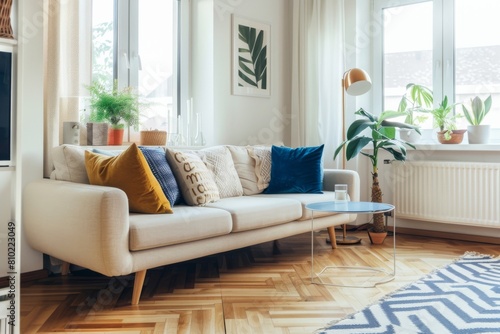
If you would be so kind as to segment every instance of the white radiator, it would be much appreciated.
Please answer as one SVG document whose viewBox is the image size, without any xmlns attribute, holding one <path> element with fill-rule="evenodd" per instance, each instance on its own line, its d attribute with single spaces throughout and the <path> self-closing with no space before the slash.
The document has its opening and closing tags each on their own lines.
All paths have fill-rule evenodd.
<svg viewBox="0 0 500 334">
<path fill-rule="evenodd" d="M 405 163 L 399 162 L 392 162 L 393 178 L 393 188 L 394 202 L 398 218 L 402 218 L 457 224 L 500 228 L 500 163 L 430 161 L 406 161 Z"/>
</svg>

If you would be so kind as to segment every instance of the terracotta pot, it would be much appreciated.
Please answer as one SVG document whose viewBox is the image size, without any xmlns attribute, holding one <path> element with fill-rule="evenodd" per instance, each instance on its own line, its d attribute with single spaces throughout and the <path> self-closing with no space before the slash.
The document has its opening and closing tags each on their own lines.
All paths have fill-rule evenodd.
<svg viewBox="0 0 500 334">
<path fill-rule="evenodd" d="M 452 130 L 451 136 L 452 137 L 448 140 L 445 139 L 445 135 L 446 131 L 437 132 L 438 141 L 442 144 L 460 144 L 463 140 L 464 135 L 467 130 Z"/>
<path fill-rule="evenodd" d="M 383 244 L 385 239 L 387 236 L 387 232 L 376 232 L 368 231 L 368 233 L 371 243 L 374 244 L 378 245 Z"/>
<path fill-rule="evenodd" d="M 123 143 L 123 141 L 124 129 L 116 129 L 110 128 L 108 134 L 108 145 L 122 145 Z"/>
</svg>

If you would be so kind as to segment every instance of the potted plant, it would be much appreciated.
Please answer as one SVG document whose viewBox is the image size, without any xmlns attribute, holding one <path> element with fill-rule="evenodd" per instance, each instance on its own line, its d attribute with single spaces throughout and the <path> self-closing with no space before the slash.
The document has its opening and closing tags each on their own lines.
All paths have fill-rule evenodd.
<svg viewBox="0 0 500 334">
<path fill-rule="evenodd" d="M 95 80 L 88 88 L 90 93 L 90 104 L 91 112 L 89 118 L 91 122 L 105 122 L 109 123 L 111 127 L 109 131 L 108 142 L 109 145 L 122 145 L 123 139 L 124 125 L 131 126 L 137 130 L 139 123 L 139 103 L 138 96 L 133 91 L 131 87 L 127 87 L 123 89 L 119 90 L 117 86 L 117 81 L 115 81 L 111 90 L 109 90 L 102 84 Z"/>
<path fill-rule="evenodd" d="M 470 125 L 467 126 L 468 138 L 470 144 L 482 144 L 487 143 L 489 139 L 489 135 L 490 125 L 485 124 L 481 124 L 484 118 L 488 113 L 491 109 L 492 101 L 491 94 L 484 101 L 478 96 L 470 100 L 470 109 L 463 104 L 462 105 L 463 112 L 467 121 Z"/>
<path fill-rule="evenodd" d="M 372 166 L 372 176 L 371 201 L 381 203 L 382 201 L 382 192 L 379 184 L 378 175 L 378 158 L 379 150 L 384 150 L 388 152 L 393 156 L 395 160 L 405 161 L 407 152 L 405 144 L 414 149 L 416 148 L 410 143 L 396 139 L 396 129 L 414 129 L 419 132 L 418 128 L 408 124 L 388 121 L 388 119 L 404 116 L 405 114 L 401 112 L 391 111 L 383 111 L 380 116 L 374 115 L 360 108 L 355 114 L 363 117 L 356 120 L 349 126 L 346 136 L 346 140 L 335 150 L 334 160 L 344 147 L 346 159 L 349 160 L 355 157 L 360 153 L 366 156 L 370 159 Z M 373 214 L 373 223 L 368 233 L 381 233 L 385 234 L 383 241 L 387 233 L 384 221 L 384 213 Z M 369 152 L 363 152 L 361 151 L 367 144 L 371 144 L 373 151 Z M 365 129 L 369 129 L 369 133 L 363 134 Z M 370 237 L 372 244 L 374 239 Z"/>
<path fill-rule="evenodd" d="M 404 122 L 407 124 L 414 126 L 418 128 L 428 117 L 422 113 L 427 113 L 432 109 L 433 103 L 433 92 L 425 86 L 413 83 L 409 83 L 406 87 L 405 93 L 402 97 L 398 107 L 398 112 L 405 113 L 406 116 Z M 420 133 L 413 129 L 400 129 L 400 138 L 407 142 L 414 143 L 418 141 L 421 137 Z"/>
<path fill-rule="evenodd" d="M 448 99 L 445 95 L 442 101 L 437 108 L 431 110 L 434 122 L 434 126 L 439 130 L 437 133 L 438 141 L 443 144 L 459 144 L 462 142 L 464 134 L 467 131 L 464 129 L 457 130 L 456 126 L 456 122 L 458 118 L 462 117 L 462 115 L 454 113 L 453 109 L 454 109 L 455 104 L 448 104 Z"/>
</svg>

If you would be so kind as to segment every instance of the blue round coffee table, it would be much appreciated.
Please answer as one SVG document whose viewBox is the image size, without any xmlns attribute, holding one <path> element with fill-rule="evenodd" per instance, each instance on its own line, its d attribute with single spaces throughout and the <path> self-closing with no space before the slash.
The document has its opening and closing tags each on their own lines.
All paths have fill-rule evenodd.
<svg viewBox="0 0 500 334">
<path fill-rule="evenodd" d="M 373 287 L 379 284 L 388 282 L 394 279 L 396 274 L 396 225 L 395 208 L 393 205 L 385 203 L 340 201 L 342 202 L 331 201 L 326 202 L 318 202 L 307 204 L 305 208 L 311 210 L 311 283 L 345 287 Z M 314 212 L 326 212 L 356 214 L 368 214 L 392 212 L 393 224 L 393 252 L 392 256 L 393 264 L 392 272 L 384 268 L 358 265 L 352 266 L 325 266 L 318 274 L 314 274 Z M 337 279 L 344 277 L 348 281 L 353 283 L 335 283 L 323 281 L 322 275 L 325 279 L 331 270 Z M 352 280 L 345 275 L 351 271 L 356 279 Z M 362 281 L 361 285 L 352 281 Z"/>
</svg>

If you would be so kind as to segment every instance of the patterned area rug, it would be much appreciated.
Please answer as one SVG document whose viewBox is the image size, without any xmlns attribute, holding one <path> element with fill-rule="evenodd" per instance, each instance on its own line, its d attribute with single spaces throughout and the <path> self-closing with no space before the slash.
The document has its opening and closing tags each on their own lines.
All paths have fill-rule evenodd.
<svg viewBox="0 0 500 334">
<path fill-rule="evenodd" d="M 379 302 L 369 307 L 319 331 L 318 333 L 435 333 L 440 334 L 451 333 L 455 334 L 462 333 L 500 333 L 500 258 L 473 253 L 467 253 L 455 262 L 404 288 L 392 294 Z"/>
</svg>

